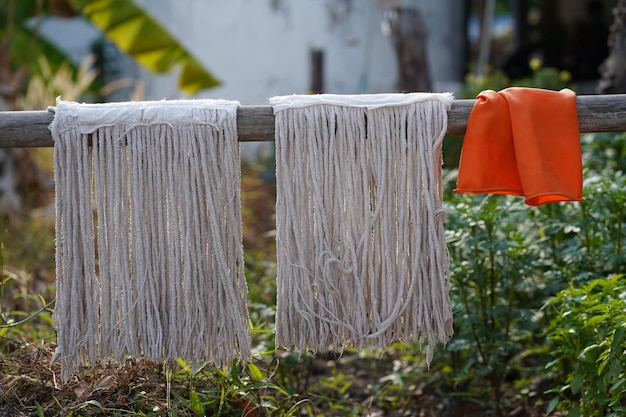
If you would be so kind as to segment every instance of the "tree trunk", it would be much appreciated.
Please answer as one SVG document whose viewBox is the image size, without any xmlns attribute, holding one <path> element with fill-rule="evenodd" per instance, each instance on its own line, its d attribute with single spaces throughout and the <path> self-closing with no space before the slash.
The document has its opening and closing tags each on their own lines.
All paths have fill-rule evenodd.
<svg viewBox="0 0 626 417">
<path fill-rule="evenodd" d="M 613 11 L 614 17 L 614 22 L 610 29 L 609 42 L 610 53 L 608 57 L 603 63 L 600 68 L 601 76 L 597 90 L 600 93 L 608 94 L 613 93 L 626 93 L 626 0 L 620 0 Z"/>
<path fill-rule="evenodd" d="M 416 8 L 402 7 L 392 7 L 387 12 L 387 22 L 393 41 L 397 59 L 398 69 L 398 89 L 402 92 L 418 92 L 431 91 L 431 81 L 428 63 L 426 45 L 426 28 L 420 12 Z"/>
</svg>

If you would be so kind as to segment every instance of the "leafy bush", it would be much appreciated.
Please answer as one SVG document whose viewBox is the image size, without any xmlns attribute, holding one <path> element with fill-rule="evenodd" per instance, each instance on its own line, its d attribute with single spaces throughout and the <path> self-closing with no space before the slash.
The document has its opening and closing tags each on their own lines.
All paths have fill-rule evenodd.
<svg viewBox="0 0 626 417">
<path fill-rule="evenodd" d="M 516 379 L 522 379 L 519 370 L 523 358 L 533 354 L 532 349 L 541 345 L 541 316 L 538 312 L 552 288 L 549 277 L 552 266 L 551 260 L 545 256 L 544 242 L 537 238 L 537 229 L 529 215 L 529 209 L 521 199 L 502 196 L 458 196 L 448 210 L 448 243 L 451 259 L 451 296 L 454 304 L 455 336 L 444 352 L 448 358 L 451 390 L 459 397 L 479 399 L 491 398 L 484 406 L 498 410 L 507 405 L 503 393 L 507 384 Z"/>
<path fill-rule="evenodd" d="M 476 76 L 470 73 L 466 76 L 463 91 L 463 95 L 470 98 L 475 98 L 482 90 L 491 89 L 497 91 L 512 86 L 541 88 L 555 90 L 559 90 L 567 87 L 572 88 L 570 84 L 571 78 L 571 74 L 567 71 L 560 71 L 554 68 L 543 67 L 541 61 L 535 58 L 530 61 L 529 66 L 532 72 L 530 76 L 521 79 L 513 80 L 509 79 L 503 71 L 498 69 L 494 70 L 489 69 L 486 75 L 480 76 Z"/>
<path fill-rule="evenodd" d="M 583 154 L 583 162 L 586 167 L 596 172 L 600 172 L 609 169 L 614 172 L 619 170 L 622 174 L 626 172 L 626 133 L 589 133 L 581 135 L 581 139 L 582 147 L 586 150 Z"/>
<path fill-rule="evenodd" d="M 585 173 L 584 202 L 577 204 L 548 204 L 535 210 L 530 210 L 528 214 L 539 234 L 539 238 L 546 243 L 542 250 L 551 261 L 552 274 L 557 275 L 556 280 L 566 284 L 571 280 L 583 284 L 596 277 L 626 272 L 626 259 L 624 252 L 626 233 L 626 177 L 622 172 L 606 169 L 600 172 L 586 169 Z"/>
<path fill-rule="evenodd" d="M 514 386 L 528 392 L 543 392 L 545 382 L 533 376 L 542 373 L 544 364 L 549 360 L 550 345 L 546 339 L 545 328 L 554 324 L 558 314 L 554 309 L 541 309 L 546 301 L 571 285 L 584 286 L 596 277 L 626 272 L 626 177 L 614 163 L 598 172 L 587 165 L 585 171 L 584 202 L 552 204 L 536 207 L 527 207 L 519 197 L 452 195 L 446 197 L 448 216 L 446 227 L 451 261 L 451 297 L 454 304 L 455 335 L 442 354 L 447 365 L 442 368 L 443 380 L 442 392 L 456 397 L 480 402 L 484 407 L 497 410 L 505 408 L 507 399 L 501 394 Z M 593 154 L 605 151 L 611 142 L 608 138 L 604 146 L 587 139 L 583 141 L 586 161 L 597 161 Z M 621 135 L 615 135 L 618 148 Z M 566 330 L 579 331 L 570 325 Z M 558 379 L 564 375 L 551 374 Z"/>
<path fill-rule="evenodd" d="M 554 410 L 567 411 L 569 416 L 622 416 L 626 411 L 626 349 L 623 344 L 626 339 L 626 275 L 614 275 L 604 279 L 596 279 L 581 287 L 572 286 L 560 292 L 546 304 L 546 308 L 552 310 L 554 317 L 547 331 L 552 353 L 555 359 L 546 366 L 565 382 L 556 386 L 551 392 L 557 394 L 548 407 L 548 414 Z"/>
</svg>

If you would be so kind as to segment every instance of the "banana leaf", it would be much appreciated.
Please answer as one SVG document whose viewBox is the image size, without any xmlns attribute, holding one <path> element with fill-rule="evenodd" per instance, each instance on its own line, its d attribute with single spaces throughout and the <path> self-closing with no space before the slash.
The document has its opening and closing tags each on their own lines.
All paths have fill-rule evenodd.
<svg viewBox="0 0 626 417">
<path fill-rule="evenodd" d="M 105 36 L 118 46 L 123 51 L 129 54 L 139 63 L 149 70 L 158 73 L 167 73 L 177 66 L 181 66 L 178 84 L 182 90 L 192 94 L 202 89 L 218 86 L 219 82 L 202 64 L 180 45 L 161 25 L 133 2 L 129 0 L 71 0 L 72 6 L 103 32 Z"/>
</svg>

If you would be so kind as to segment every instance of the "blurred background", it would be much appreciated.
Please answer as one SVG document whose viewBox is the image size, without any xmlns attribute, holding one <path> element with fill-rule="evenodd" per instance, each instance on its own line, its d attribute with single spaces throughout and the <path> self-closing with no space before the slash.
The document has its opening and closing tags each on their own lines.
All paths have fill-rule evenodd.
<svg viewBox="0 0 626 417">
<path fill-rule="evenodd" d="M 14 70 L 25 68 L 30 75 L 41 73 L 39 60 L 46 58 L 54 71 L 65 58 L 74 71 L 89 56 L 95 57 L 90 67 L 97 72 L 96 85 L 102 86 L 123 79 L 129 80 L 130 85 L 101 91 L 91 98 L 108 101 L 132 98 L 132 88 L 141 82 L 145 99 L 177 98 L 187 94 L 238 100 L 243 104 L 265 104 L 270 96 L 314 91 L 341 94 L 405 91 L 460 91 L 468 73 L 484 74 L 500 69 L 511 79 L 520 79 L 531 74 L 530 59 L 541 59 L 542 66 L 567 71 L 582 92 L 593 92 L 600 77 L 599 66 L 608 56 L 608 36 L 617 0 L 477 0 L 473 1 L 431 0 L 310 0 L 297 2 L 285 0 L 250 1 L 146 0 L 115 1 L 59 0 L 2 0 L 2 35 L 10 53 L 2 57 L 2 64 Z M 183 85 L 176 80 L 192 72 L 181 63 L 188 58 L 195 61 L 198 79 Z M 204 70 L 214 78 L 210 82 L 200 76 Z M 15 105 L 7 96 L 5 106 Z M 170 74 L 156 76 L 151 70 Z"/>
</svg>

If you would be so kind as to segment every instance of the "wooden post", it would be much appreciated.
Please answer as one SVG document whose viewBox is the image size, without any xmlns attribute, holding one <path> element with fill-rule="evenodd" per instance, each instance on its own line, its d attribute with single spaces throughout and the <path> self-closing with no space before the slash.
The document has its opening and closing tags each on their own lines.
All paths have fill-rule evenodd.
<svg viewBox="0 0 626 417">
<path fill-rule="evenodd" d="M 323 75 L 324 63 L 324 54 L 323 50 L 317 49 L 312 49 L 310 55 L 311 73 L 311 77 L 310 92 L 313 94 L 321 94 L 324 90 L 324 79 Z"/>
<path fill-rule="evenodd" d="M 9 111 L 0 113 L 0 148 L 29 147 L 52 147 L 54 144 L 48 128 L 54 117 L 53 113 L 46 111 Z M 613 95 L 585 95 L 577 97 L 577 104 L 580 132 L 626 132 L 626 94 L 617 94 Z M 239 106 L 238 113 L 238 137 L 240 142 L 273 141 L 275 134 L 273 109 L 268 105 Z M 448 126 L 447 135 L 454 136 L 464 135 L 469 115 L 476 100 L 455 100 L 448 114 Z"/>
<path fill-rule="evenodd" d="M 397 60 L 398 72 L 398 90 L 402 92 L 416 92 L 431 91 L 431 80 L 426 47 L 426 27 L 421 13 L 416 8 L 392 7 L 386 11 L 386 20 L 392 37 Z"/>
</svg>

